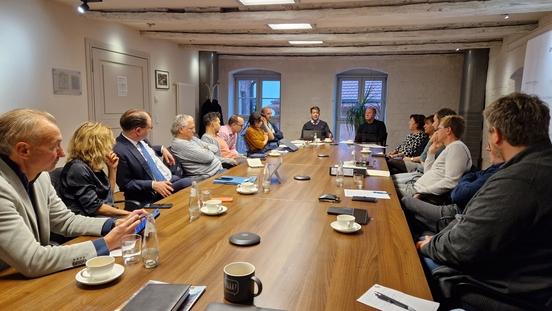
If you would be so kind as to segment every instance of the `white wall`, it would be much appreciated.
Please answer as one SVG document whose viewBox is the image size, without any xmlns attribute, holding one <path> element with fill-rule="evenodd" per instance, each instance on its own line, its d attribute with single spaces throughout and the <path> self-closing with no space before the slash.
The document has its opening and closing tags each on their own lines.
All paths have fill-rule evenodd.
<svg viewBox="0 0 552 311">
<path fill-rule="evenodd" d="M 75 128 L 81 123 L 89 118 L 87 101 L 85 53 L 85 37 L 122 49 L 142 51 L 150 55 L 150 73 L 152 112 L 158 123 L 154 125 L 153 142 L 165 144 L 171 141 L 169 129 L 176 113 L 176 89 L 172 84 L 170 90 L 155 90 L 154 85 L 154 69 L 169 70 L 171 83 L 177 81 L 198 85 L 197 51 L 182 48 L 173 43 L 141 37 L 138 31 L 118 24 L 96 21 L 77 14 L 74 8 L 51 0 L 1 0 L 0 8 L 0 113 L 16 108 L 25 107 L 45 110 L 57 117 L 65 143 L 69 140 Z M 83 94 L 79 96 L 53 95 L 51 68 L 62 68 L 81 72 Z M 197 86 L 195 95 L 197 99 Z"/>
<path fill-rule="evenodd" d="M 486 106 L 501 97 L 511 93 L 521 91 L 521 86 L 526 53 L 526 48 L 528 40 L 552 29 L 552 13 L 539 20 L 539 27 L 530 33 L 520 37 L 507 38 L 501 47 L 491 48 L 489 56 L 489 66 L 487 75 L 486 96 Z M 488 166 L 489 158 L 487 152 L 483 152 L 483 167 Z M 485 134 L 487 132 L 485 123 L 483 139 L 483 148 L 487 143 L 487 138 Z M 533 62 L 540 65 L 540 59 L 532 59 Z"/>
<path fill-rule="evenodd" d="M 408 133 L 407 123 L 410 114 L 417 113 L 428 115 L 443 107 L 448 107 L 458 110 L 462 74 L 463 58 L 462 54 L 445 54 L 443 55 L 352 57 L 251 57 L 221 56 L 219 60 L 219 74 L 221 85 L 220 102 L 228 114 L 228 81 L 236 70 L 249 68 L 271 70 L 281 73 L 281 119 L 282 129 L 286 137 L 294 139 L 299 136 L 302 125 L 310 118 L 309 107 L 317 104 L 321 109 L 321 118 L 329 123 L 330 127 L 334 128 L 336 85 L 336 74 L 356 68 L 371 69 L 387 73 L 387 109 L 385 119 L 389 133 L 388 144 L 393 147 L 400 143 Z"/>
</svg>

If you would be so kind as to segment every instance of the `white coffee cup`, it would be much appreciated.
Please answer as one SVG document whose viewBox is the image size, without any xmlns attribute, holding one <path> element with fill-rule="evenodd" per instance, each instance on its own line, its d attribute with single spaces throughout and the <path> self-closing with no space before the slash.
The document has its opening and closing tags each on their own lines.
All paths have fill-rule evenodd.
<svg viewBox="0 0 552 311">
<path fill-rule="evenodd" d="M 99 256 L 90 259 L 86 261 L 86 270 L 81 274 L 86 278 L 94 279 L 96 280 L 103 279 L 109 276 L 114 268 L 115 258 L 110 256 Z"/>
<path fill-rule="evenodd" d="M 207 200 L 205 203 L 205 208 L 207 212 L 211 213 L 215 213 L 220 211 L 222 207 L 222 205 L 221 207 L 222 201 L 218 199 L 210 199 L 212 200 Z"/>
<path fill-rule="evenodd" d="M 256 189 L 256 184 L 252 182 L 245 182 L 241 184 L 240 183 L 240 188 L 247 191 L 252 191 Z"/>
<path fill-rule="evenodd" d="M 348 229 L 353 228 L 353 226 L 355 222 L 355 217 L 351 215 L 350 215 L 342 214 L 344 215 L 339 215 L 337 216 L 337 220 L 340 226 Z"/>
</svg>

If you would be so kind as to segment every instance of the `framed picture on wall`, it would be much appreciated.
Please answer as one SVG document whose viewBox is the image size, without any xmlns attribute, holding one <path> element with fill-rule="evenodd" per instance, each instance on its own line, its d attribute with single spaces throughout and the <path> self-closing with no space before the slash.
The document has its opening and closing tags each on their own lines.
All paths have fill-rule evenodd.
<svg viewBox="0 0 552 311">
<path fill-rule="evenodd" d="M 155 85 L 157 89 L 169 89 L 169 72 L 167 71 L 159 70 L 155 70 Z"/>
</svg>

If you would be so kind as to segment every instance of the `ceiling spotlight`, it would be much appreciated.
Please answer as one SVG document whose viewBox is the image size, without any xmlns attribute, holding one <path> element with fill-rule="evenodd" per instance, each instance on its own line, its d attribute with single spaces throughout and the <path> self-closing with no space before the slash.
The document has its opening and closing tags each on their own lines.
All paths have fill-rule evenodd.
<svg viewBox="0 0 552 311">
<path fill-rule="evenodd" d="M 505 20 L 510 18 L 509 14 L 504 14 L 504 18 Z"/>
<path fill-rule="evenodd" d="M 295 0 L 238 0 L 244 5 L 267 5 L 286 4 L 294 4 L 295 2 Z"/>
<path fill-rule="evenodd" d="M 285 30 L 304 29 L 311 29 L 313 28 L 311 24 L 307 23 L 283 23 L 279 24 L 268 24 L 269 27 L 274 30 Z"/>
<path fill-rule="evenodd" d="M 104 0 L 81 0 L 82 4 L 79 6 L 77 8 L 78 13 L 83 14 L 89 11 L 90 9 L 90 7 L 88 5 L 89 2 L 101 2 Z"/>
<path fill-rule="evenodd" d="M 456 48 L 456 51 L 460 51 L 460 48 Z"/>
<path fill-rule="evenodd" d="M 77 8 L 78 13 L 83 14 L 90 10 L 90 9 L 88 5 L 86 0 L 83 0 L 81 5 Z"/>
</svg>

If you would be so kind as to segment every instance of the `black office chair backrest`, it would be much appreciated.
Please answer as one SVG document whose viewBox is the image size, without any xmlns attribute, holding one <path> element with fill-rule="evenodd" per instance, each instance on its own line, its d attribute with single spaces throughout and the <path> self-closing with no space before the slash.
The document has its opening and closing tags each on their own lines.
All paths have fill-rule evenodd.
<svg viewBox="0 0 552 311">
<path fill-rule="evenodd" d="M 50 172 L 49 173 L 51 181 L 52 184 L 58 195 L 59 196 L 60 195 L 61 183 L 61 172 L 62 174 L 63 167 L 59 167 L 57 168 L 56 168 Z"/>
</svg>

